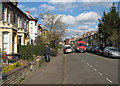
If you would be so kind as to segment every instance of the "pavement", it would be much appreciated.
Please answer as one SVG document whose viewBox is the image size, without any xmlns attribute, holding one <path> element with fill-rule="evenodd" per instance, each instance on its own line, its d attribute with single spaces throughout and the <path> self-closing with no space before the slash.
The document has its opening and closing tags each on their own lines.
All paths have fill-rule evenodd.
<svg viewBox="0 0 120 86">
<path fill-rule="evenodd" d="M 32 74 L 21 83 L 23 84 L 118 84 L 118 59 L 112 59 L 101 56 L 96 55 L 89 53 L 75 53 L 63 54 L 63 52 L 64 51 L 60 50 L 58 56 L 56 57 L 51 57 L 51 59 L 49 63 L 43 63 L 43 65 L 39 68 L 32 73 L 34 74 Z"/>
<path fill-rule="evenodd" d="M 63 73 L 64 75 L 63 70 L 63 66 L 64 64 L 63 63 L 64 59 L 62 58 L 64 58 L 62 50 L 60 50 L 57 57 L 49 57 L 51 58 L 50 62 L 46 63 L 46 62 L 42 64 L 42 66 L 34 71 L 33 73 L 22 82 L 22 84 L 62 84 L 63 82 L 63 75 L 64 77 Z"/>
</svg>

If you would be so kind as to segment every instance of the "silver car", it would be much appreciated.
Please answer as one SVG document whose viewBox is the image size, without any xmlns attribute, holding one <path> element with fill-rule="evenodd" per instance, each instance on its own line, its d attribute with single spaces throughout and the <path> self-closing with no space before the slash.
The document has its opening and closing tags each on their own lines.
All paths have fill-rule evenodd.
<svg viewBox="0 0 120 86">
<path fill-rule="evenodd" d="M 115 47 L 106 47 L 103 52 L 104 56 L 113 57 L 115 57 L 120 58 L 120 49 L 119 49 Z"/>
</svg>

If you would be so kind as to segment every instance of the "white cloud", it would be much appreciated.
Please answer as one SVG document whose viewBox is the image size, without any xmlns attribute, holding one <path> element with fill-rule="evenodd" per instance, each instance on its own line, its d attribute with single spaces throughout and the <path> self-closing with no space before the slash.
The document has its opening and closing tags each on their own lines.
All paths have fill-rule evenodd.
<svg viewBox="0 0 120 86">
<path fill-rule="evenodd" d="M 83 25 L 85 26 L 79 26 L 78 29 L 81 30 L 86 30 L 90 29 L 88 25 Z"/>
<path fill-rule="evenodd" d="M 51 10 L 55 10 L 55 8 L 56 7 L 45 4 L 43 4 L 39 6 L 39 8 L 43 8 L 43 9 L 51 11 Z"/>
<path fill-rule="evenodd" d="M 86 12 L 82 13 L 75 17 L 74 16 L 66 15 L 68 16 L 64 15 L 63 14 L 62 21 L 69 26 L 74 26 L 83 24 L 92 25 L 96 24 L 98 22 L 98 18 L 100 18 L 100 14 L 99 16 L 96 12 Z"/>
<path fill-rule="evenodd" d="M 34 11 L 38 10 L 34 7 L 32 8 L 26 8 L 30 11 Z"/>
<path fill-rule="evenodd" d="M 85 7 L 87 9 L 89 9 L 91 7 L 102 7 L 109 8 L 112 3 L 113 2 L 82 2 L 78 3 L 80 5 L 78 6 Z"/>
<path fill-rule="evenodd" d="M 88 32 L 91 31 L 97 31 L 97 27 L 99 26 L 97 26 L 94 28 L 92 28 L 86 25 L 83 26 L 78 26 L 77 29 L 68 29 L 64 35 L 64 39 L 65 38 L 77 37 L 82 35 L 83 35 L 83 34 Z"/>
<path fill-rule="evenodd" d="M 24 5 L 18 5 L 18 8 L 22 8 L 20 9 L 24 8 Z"/>
<path fill-rule="evenodd" d="M 119 0 L 117 0 L 75 0 L 78 2 L 115 2 Z"/>
<path fill-rule="evenodd" d="M 34 14 L 35 17 L 39 17 L 39 15 L 38 14 Z"/>
<path fill-rule="evenodd" d="M 65 1 L 70 2 L 74 2 L 72 1 L 81 2 L 118 2 L 118 0 L 16 0 L 19 2 L 46 2 L 50 1 L 57 2 L 67 2 Z M 7 2 L 5 1 L 10 2 L 7 0 L 4 1 Z"/>
<path fill-rule="evenodd" d="M 82 31 L 77 29 L 68 29 L 64 35 L 65 38 L 76 37 L 78 33 L 78 35 L 79 37 L 82 33 Z"/>
<path fill-rule="evenodd" d="M 55 7 L 59 8 L 60 10 L 64 10 L 75 7 L 77 5 L 73 5 L 74 2 L 76 2 L 76 0 L 50 0 L 49 3 L 55 5 Z"/>
<path fill-rule="evenodd" d="M 70 2 L 76 2 L 76 0 L 51 0 L 48 2 L 54 3 L 65 2 L 65 3 Z"/>
</svg>

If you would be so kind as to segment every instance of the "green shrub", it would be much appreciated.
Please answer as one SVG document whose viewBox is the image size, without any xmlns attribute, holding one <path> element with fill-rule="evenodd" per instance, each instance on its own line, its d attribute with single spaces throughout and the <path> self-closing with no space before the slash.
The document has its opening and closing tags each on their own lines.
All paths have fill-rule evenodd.
<svg viewBox="0 0 120 86">
<path fill-rule="evenodd" d="M 57 56 L 58 52 L 56 50 L 52 50 L 50 56 L 55 56 L 53 57 Z"/>
<path fill-rule="evenodd" d="M 40 44 L 38 45 L 29 45 L 19 46 L 19 54 L 21 55 L 21 59 L 30 61 L 34 61 L 36 55 L 37 56 L 44 56 L 45 46 L 45 44 Z M 55 47 L 57 48 L 52 50 L 50 55 L 55 57 L 56 55 L 57 57 L 57 52 L 58 54 L 57 49 L 60 47 Z"/>
<path fill-rule="evenodd" d="M 35 58 L 33 57 L 37 56 L 43 56 L 44 54 L 45 45 L 41 44 L 42 45 L 29 45 L 19 46 L 19 54 L 20 54 L 22 58 L 21 59 L 30 61 L 34 61 Z M 35 55 L 36 56 L 34 56 L 34 55 Z"/>
<path fill-rule="evenodd" d="M 20 59 L 26 60 L 24 59 L 29 60 L 34 60 L 33 55 L 32 45 L 27 45 L 29 46 L 23 45 L 25 46 L 19 46 L 19 54 L 20 54 L 22 58 Z"/>
</svg>

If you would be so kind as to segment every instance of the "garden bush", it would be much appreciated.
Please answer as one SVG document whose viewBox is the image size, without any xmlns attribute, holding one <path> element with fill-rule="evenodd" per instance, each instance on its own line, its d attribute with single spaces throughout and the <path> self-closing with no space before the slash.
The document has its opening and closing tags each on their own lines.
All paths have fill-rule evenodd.
<svg viewBox="0 0 120 86">
<path fill-rule="evenodd" d="M 9 71 L 13 69 L 23 65 L 22 62 L 23 61 L 19 61 L 17 62 L 16 62 L 12 64 L 2 68 L 2 72 L 4 73 Z"/>
<path fill-rule="evenodd" d="M 35 58 L 33 57 L 38 56 L 43 56 L 44 54 L 45 45 L 41 44 L 42 45 L 29 45 L 19 46 L 19 54 L 21 55 L 21 59 L 30 61 L 34 61 Z"/>
<path fill-rule="evenodd" d="M 37 56 L 44 56 L 45 46 L 45 44 L 40 44 L 38 45 L 27 45 L 19 46 L 19 54 L 21 55 L 21 59 L 30 61 L 34 61 L 36 55 Z M 50 55 L 53 56 L 57 56 L 57 52 L 58 53 L 56 49 L 54 49 L 52 50 Z"/>
<path fill-rule="evenodd" d="M 56 50 L 52 50 L 50 56 L 55 56 L 53 57 L 57 56 L 58 52 Z"/>
</svg>

